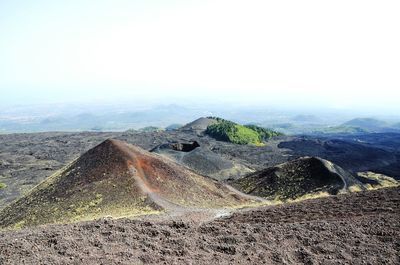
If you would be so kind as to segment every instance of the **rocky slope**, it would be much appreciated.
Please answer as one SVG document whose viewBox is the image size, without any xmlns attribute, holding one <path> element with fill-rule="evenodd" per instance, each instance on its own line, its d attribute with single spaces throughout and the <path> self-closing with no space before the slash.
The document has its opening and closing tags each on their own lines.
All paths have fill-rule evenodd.
<svg viewBox="0 0 400 265">
<path fill-rule="evenodd" d="M 0 227 L 20 227 L 52 223 L 88 220 L 109 216 L 118 217 L 151 214 L 161 211 L 180 211 L 188 207 L 203 208 L 233 207 L 253 202 L 250 199 L 214 180 L 198 175 L 184 167 L 158 155 L 151 153 L 118 140 L 107 140 L 84 154 L 57 173 L 48 178 L 23 197 L 7 207 L 0 212 Z"/>
<path fill-rule="evenodd" d="M 361 183 L 357 180 L 348 172 L 326 160 L 314 157 L 304 157 L 258 171 L 240 179 L 233 181 L 232 185 L 245 193 L 270 199 L 277 200 L 297 199 L 303 196 L 308 196 L 326 194 L 337 194 L 341 191 L 345 191 L 354 185 L 361 186 Z"/>
<path fill-rule="evenodd" d="M 202 175 L 208 176 L 219 181 L 229 179 L 237 179 L 246 175 L 254 171 L 248 167 L 238 162 L 233 161 L 215 153 L 205 147 L 200 146 L 196 141 L 191 143 L 168 143 L 160 145 L 150 151 L 170 158 L 178 163 L 183 165 Z"/>
<path fill-rule="evenodd" d="M 369 171 L 386 175 L 400 180 L 400 134 L 388 133 L 353 135 L 337 135 L 333 137 L 297 136 L 284 136 L 277 139 L 270 140 L 263 146 L 237 145 L 216 140 L 210 137 L 201 135 L 188 131 L 170 131 L 166 132 L 92 132 L 67 133 L 55 132 L 28 134 L 14 134 L 0 135 L 0 182 L 5 184 L 6 188 L 0 189 L 0 210 L 13 201 L 21 197 L 39 183 L 54 173 L 65 165 L 108 138 L 112 138 L 122 140 L 146 150 L 150 150 L 164 143 L 180 142 L 180 143 L 197 141 L 201 147 L 224 160 L 256 170 L 260 170 L 280 164 L 304 156 L 317 156 L 332 162 L 355 175 L 359 172 Z M 194 170 L 197 169 L 192 165 L 186 164 Z"/>
</svg>

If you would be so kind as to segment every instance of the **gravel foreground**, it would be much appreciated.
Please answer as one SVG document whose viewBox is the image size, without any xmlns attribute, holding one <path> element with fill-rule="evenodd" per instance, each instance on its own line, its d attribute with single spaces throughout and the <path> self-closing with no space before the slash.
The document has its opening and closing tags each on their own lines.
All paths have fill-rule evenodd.
<svg viewBox="0 0 400 265">
<path fill-rule="evenodd" d="M 16 231 L 0 231 L 0 264 L 400 264 L 400 187 L 394 188 L 343 195 L 272 207 L 266 207 L 238 212 L 230 216 L 203 223 L 177 219 L 173 220 L 144 221 L 123 219 L 117 220 L 104 220 L 64 225 L 52 225 Z"/>
</svg>

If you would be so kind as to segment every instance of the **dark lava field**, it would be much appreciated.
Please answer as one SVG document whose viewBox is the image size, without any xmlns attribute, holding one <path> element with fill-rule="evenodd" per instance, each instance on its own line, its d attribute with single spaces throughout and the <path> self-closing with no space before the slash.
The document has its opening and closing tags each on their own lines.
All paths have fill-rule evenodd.
<svg viewBox="0 0 400 265">
<path fill-rule="evenodd" d="M 269 167 L 303 156 L 315 156 L 332 161 L 343 168 L 352 172 L 369 170 L 387 175 L 396 179 L 400 179 L 400 134 L 386 133 L 380 133 L 355 136 L 342 136 L 338 139 L 330 137 L 320 138 L 308 136 L 286 136 L 271 140 L 264 146 L 237 145 L 215 140 L 207 136 L 188 131 L 161 132 L 126 132 L 120 133 L 106 132 L 102 133 L 90 132 L 68 133 L 51 132 L 28 134 L 12 134 L 0 135 L 0 182 L 5 183 L 8 188 L 0 190 L 0 209 L 26 192 L 69 162 L 85 152 L 109 138 L 119 139 L 140 147 L 146 150 L 150 150 L 162 144 L 168 143 L 197 141 L 202 149 L 254 170 L 259 170 Z"/>
<path fill-rule="evenodd" d="M 123 218 L 119 219 L 101 218 L 97 220 L 63 224 L 48 224 L 14 230 L 0 230 L 0 264 L 400 264 L 400 187 L 387 188 L 350 193 L 304 201 L 223 211 L 184 211 L 179 215 L 142 216 L 135 219 Z M 179 163 L 192 169 L 199 180 L 209 174 L 206 183 L 231 182 L 249 176 L 276 178 L 281 174 L 296 177 L 296 163 L 304 164 L 300 161 L 311 161 L 309 167 L 322 167 L 317 172 L 331 167 L 347 174 L 353 183 L 358 183 L 356 172 L 367 171 L 384 174 L 395 179 L 400 180 L 400 134 L 383 133 L 343 136 L 280 136 L 266 142 L 265 146 L 237 145 L 215 140 L 196 131 L 177 131 L 152 132 L 86 132 L 72 133 L 50 132 L 45 133 L 0 135 L 0 182 L 5 184 L 5 188 L 0 189 L 0 210 L 24 195 L 28 203 L 31 189 L 69 163 L 107 139 L 113 138 L 144 149 L 137 151 L 145 157 L 165 156 L 158 163 L 158 171 L 166 170 L 172 177 L 175 166 L 165 167 Z M 237 198 L 252 199 L 250 195 L 228 190 L 224 185 L 224 190 Z M 137 169 L 150 170 L 153 162 L 144 161 Z M 271 174 L 255 174 L 269 167 L 276 167 Z M 49 196 L 49 203 L 41 202 L 44 206 L 56 203 L 59 198 Z M 316 162 L 305 157 L 317 157 L 331 161 Z M 217 180 L 215 172 L 224 172 L 223 178 Z M 107 162 L 96 161 L 107 170 Z M 281 164 L 289 161 L 298 161 L 293 164 Z M 255 195 L 260 196 L 264 191 L 256 191 Z M 334 185 L 339 185 L 341 179 L 337 179 Z M 143 171 L 143 178 L 150 174 Z M 306 174 L 311 181 L 313 174 Z M 166 198 L 156 197 L 159 202 Z M 153 196 L 162 194 L 161 190 Z M 13 208 L 7 207 L 11 213 Z M 71 178 L 77 177 L 72 173 Z"/>
</svg>

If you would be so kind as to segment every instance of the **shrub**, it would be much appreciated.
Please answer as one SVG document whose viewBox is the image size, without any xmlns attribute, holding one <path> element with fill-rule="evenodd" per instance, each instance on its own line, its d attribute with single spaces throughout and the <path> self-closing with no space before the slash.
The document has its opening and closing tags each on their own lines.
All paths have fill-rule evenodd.
<svg viewBox="0 0 400 265">
<path fill-rule="evenodd" d="M 255 125 L 245 125 L 245 127 L 257 132 L 259 134 L 260 140 L 261 141 L 270 139 L 270 138 L 283 135 L 283 133 L 278 132 L 271 129 L 266 128 Z"/>
<path fill-rule="evenodd" d="M 159 127 L 153 126 L 149 126 L 139 129 L 140 132 L 159 132 L 164 130 L 164 129 Z"/>
<path fill-rule="evenodd" d="M 8 186 L 4 183 L 1 183 L 0 181 L 0 189 L 3 189 L 7 187 Z"/>
<path fill-rule="evenodd" d="M 273 130 L 254 125 L 248 125 L 244 126 L 218 117 L 207 117 L 207 118 L 216 120 L 217 124 L 213 124 L 207 127 L 206 133 L 212 137 L 218 140 L 230 142 L 238 144 L 246 144 L 263 145 L 262 142 L 276 136 L 284 135 L 282 133 L 274 131 Z"/>
</svg>

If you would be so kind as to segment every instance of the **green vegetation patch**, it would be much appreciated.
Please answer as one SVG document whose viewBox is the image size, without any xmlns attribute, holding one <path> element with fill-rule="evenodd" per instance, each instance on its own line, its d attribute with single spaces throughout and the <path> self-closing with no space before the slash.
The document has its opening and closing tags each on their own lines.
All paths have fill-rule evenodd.
<svg viewBox="0 0 400 265">
<path fill-rule="evenodd" d="M 172 124 L 168 126 L 164 129 L 167 131 L 172 131 L 180 129 L 180 128 L 184 126 L 181 124 Z"/>
<path fill-rule="evenodd" d="M 260 144 L 260 138 L 257 132 L 238 124 L 236 124 L 230 121 L 221 121 L 216 124 L 211 125 L 207 127 L 206 134 L 211 136 L 218 140 L 230 142 L 237 144 L 256 144 L 254 145 Z"/>
<path fill-rule="evenodd" d="M 164 131 L 164 128 L 153 126 L 149 126 L 139 129 L 140 132 L 157 132 Z"/>
<path fill-rule="evenodd" d="M 4 183 L 1 183 L 0 181 L 0 189 L 4 189 L 8 186 Z"/>
<path fill-rule="evenodd" d="M 267 140 L 274 137 L 283 135 L 283 133 L 278 132 L 271 129 L 266 128 L 255 125 L 245 125 L 245 127 L 250 129 L 258 133 L 260 140 Z"/>
<path fill-rule="evenodd" d="M 218 121 L 218 123 L 211 125 L 207 127 L 206 133 L 212 137 L 218 140 L 225 141 L 237 144 L 246 144 L 261 145 L 263 141 L 271 138 L 272 137 L 282 135 L 281 133 L 274 131 L 270 129 L 264 128 L 254 125 L 250 125 L 244 126 L 230 121 L 215 117 L 207 117 Z"/>
</svg>

